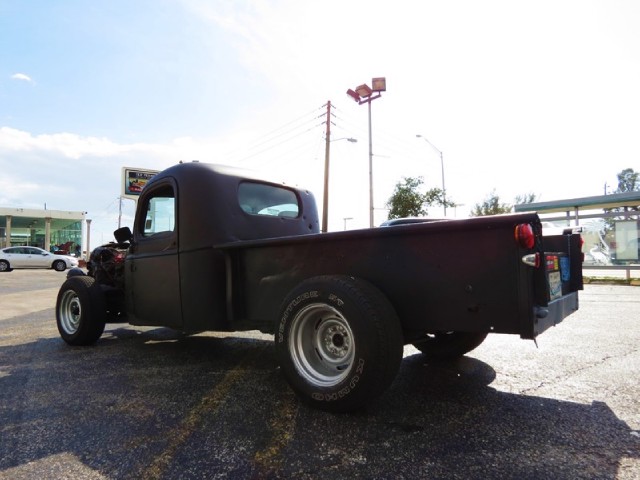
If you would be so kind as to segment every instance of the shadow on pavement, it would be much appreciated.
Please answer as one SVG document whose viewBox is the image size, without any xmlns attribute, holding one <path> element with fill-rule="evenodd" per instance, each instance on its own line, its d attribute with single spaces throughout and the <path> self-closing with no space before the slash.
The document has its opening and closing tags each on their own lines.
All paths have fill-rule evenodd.
<svg viewBox="0 0 640 480">
<path fill-rule="evenodd" d="M 490 386 L 497 374 L 488 364 L 467 356 L 455 362 L 426 364 L 421 354 L 404 358 L 398 378 L 384 396 L 363 411 L 346 415 L 331 415 L 301 406 L 279 373 L 271 340 L 244 337 L 184 336 L 166 329 L 139 331 L 128 327 L 109 330 L 95 347 L 71 348 L 57 338 L 44 338 L 23 345 L 0 347 L 0 478 L 28 478 L 36 472 L 39 478 L 322 478 L 502 478 L 536 479 L 615 478 L 624 459 L 639 459 L 638 437 L 604 402 L 584 404 L 498 391 Z"/>
</svg>

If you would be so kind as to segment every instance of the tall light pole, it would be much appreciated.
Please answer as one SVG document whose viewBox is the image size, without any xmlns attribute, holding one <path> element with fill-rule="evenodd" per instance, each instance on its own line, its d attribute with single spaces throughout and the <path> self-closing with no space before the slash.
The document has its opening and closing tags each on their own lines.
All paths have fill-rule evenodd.
<svg viewBox="0 0 640 480">
<path fill-rule="evenodd" d="M 435 151 L 439 153 L 441 162 L 442 182 L 443 197 L 444 216 L 446 217 L 446 201 L 445 178 L 444 167 L 443 156 L 443 152 L 436 147 L 425 137 L 423 135 L 417 134 L 416 137 L 421 138 L 431 146 Z"/>
<path fill-rule="evenodd" d="M 381 92 L 386 91 L 386 81 L 385 77 L 372 78 L 372 88 L 365 84 L 359 86 L 354 90 L 349 89 L 346 93 L 361 105 L 365 103 L 368 104 L 368 119 L 369 141 L 369 206 L 370 228 L 373 228 L 374 224 L 373 182 L 373 163 L 372 140 L 371 104 L 371 101 L 381 97 Z M 373 95 L 375 93 L 378 95 Z"/>
</svg>

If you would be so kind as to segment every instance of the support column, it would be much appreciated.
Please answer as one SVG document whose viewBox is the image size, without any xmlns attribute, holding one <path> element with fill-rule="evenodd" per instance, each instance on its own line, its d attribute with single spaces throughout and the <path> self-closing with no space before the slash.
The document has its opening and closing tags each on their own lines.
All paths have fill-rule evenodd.
<svg viewBox="0 0 640 480">
<path fill-rule="evenodd" d="M 45 233 L 44 246 L 43 246 L 45 250 L 50 251 L 51 235 L 51 217 L 45 217 Z"/>
<path fill-rule="evenodd" d="M 11 230 L 12 216 L 7 214 L 6 219 L 6 227 L 5 231 L 6 239 L 6 247 L 10 247 L 11 245 Z"/>
<path fill-rule="evenodd" d="M 90 229 L 92 219 L 86 219 L 87 229 L 87 236 L 86 255 L 85 260 L 88 261 L 90 256 L 91 248 L 90 249 L 91 233 L 91 227 Z"/>
</svg>

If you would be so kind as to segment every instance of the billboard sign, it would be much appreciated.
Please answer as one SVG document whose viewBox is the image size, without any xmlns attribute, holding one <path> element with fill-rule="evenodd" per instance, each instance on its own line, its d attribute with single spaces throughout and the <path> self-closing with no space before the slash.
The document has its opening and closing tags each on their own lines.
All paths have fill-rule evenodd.
<svg viewBox="0 0 640 480">
<path fill-rule="evenodd" d="M 122 197 L 136 200 L 149 180 L 156 174 L 159 173 L 158 171 L 135 168 L 123 167 L 122 172 Z"/>
</svg>

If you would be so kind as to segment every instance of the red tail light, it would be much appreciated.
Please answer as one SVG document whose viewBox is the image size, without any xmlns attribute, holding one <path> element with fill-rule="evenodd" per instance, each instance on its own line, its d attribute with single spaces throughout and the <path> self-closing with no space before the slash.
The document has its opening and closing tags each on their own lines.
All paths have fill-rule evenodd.
<svg viewBox="0 0 640 480">
<path fill-rule="evenodd" d="M 523 248 L 530 249 L 534 247 L 535 243 L 535 237 L 532 226 L 529 224 L 520 224 L 515 227 L 515 238 L 519 245 Z"/>
</svg>

